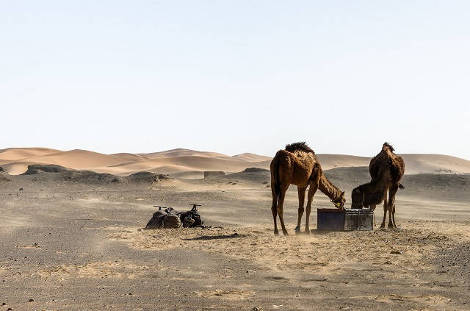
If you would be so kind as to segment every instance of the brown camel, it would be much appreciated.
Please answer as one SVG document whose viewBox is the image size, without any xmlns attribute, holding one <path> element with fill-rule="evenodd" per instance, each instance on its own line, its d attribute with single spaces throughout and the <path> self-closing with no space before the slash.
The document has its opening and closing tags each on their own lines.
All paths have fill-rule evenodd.
<svg viewBox="0 0 470 311">
<path fill-rule="evenodd" d="M 335 206 L 342 209 L 346 201 L 344 193 L 331 183 L 323 173 L 319 162 L 313 150 L 308 147 L 305 143 L 295 143 L 286 146 L 285 150 L 278 150 L 270 165 L 271 174 L 272 204 L 272 213 L 274 221 L 274 234 L 278 235 L 277 218 L 278 214 L 284 235 L 288 234 L 284 224 L 283 215 L 283 205 L 286 192 L 291 184 L 297 185 L 299 202 L 297 227 L 295 229 L 296 232 L 300 232 L 301 219 L 304 211 L 304 202 L 306 189 L 309 187 L 306 211 L 306 222 L 305 229 L 306 233 L 310 233 L 309 224 L 309 218 L 311 210 L 311 204 L 314 195 L 318 188 L 329 197 Z"/>
<path fill-rule="evenodd" d="M 389 220 L 388 227 L 392 228 L 396 228 L 395 217 L 395 196 L 399 188 L 404 189 L 404 187 L 399 183 L 405 172 L 405 164 L 402 158 L 394 153 L 394 149 L 389 143 L 384 143 L 381 152 L 370 161 L 369 170 L 372 179 L 369 183 L 361 185 L 353 190 L 352 195 L 352 208 L 370 207 L 373 211 L 378 203 L 384 202 L 384 215 L 381 228 L 385 228 L 386 213 L 389 212 Z M 388 200 L 387 198 L 388 191 Z"/>
</svg>

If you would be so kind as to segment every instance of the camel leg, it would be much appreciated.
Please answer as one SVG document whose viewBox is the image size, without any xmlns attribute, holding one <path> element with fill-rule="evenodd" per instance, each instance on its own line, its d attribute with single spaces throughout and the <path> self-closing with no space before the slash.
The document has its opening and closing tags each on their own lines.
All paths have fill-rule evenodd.
<svg viewBox="0 0 470 311">
<path fill-rule="evenodd" d="M 280 192 L 279 197 L 278 203 L 277 210 L 279 217 L 281 225 L 282 230 L 284 235 L 288 235 L 288 233 L 285 227 L 283 216 L 283 206 L 286 192 L 288 188 L 289 187 L 282 187 Z"/>
<path fill-rule="evenodd" d="M 305 232 L 310 235 L 309 222 L 311 210 L 311 206 L 313 198 L 318 188 L 318 183 L 311 183 L 309 189 L 308 193 L 308 197 L 306 211 L 306 221 Z"/>
<path fill-rule="evenodd" d="M 273 184 L 272 186 L 272 212 L 274 224 L 274 234 L 277 235 L 279 234 L 278 230 L 277 221 L 277 211 L 278 199 L 278 195 L 275 190 L 275 186 Z"/>
<path fill-rule="evenodd" d="M 384 203 L 383 207 L 384 209 L 384 213 L 383 220 L 380 227 L 383 228 L 385 228 L 386 215 L 388 207 L 387 195 L 387 191 L 385 191 L 384 199 Z"/>
<path fill-rule="evenodd" d="M 396 228 L 396 225 L 394 221 L 394 217 L 395 201 L 395 196 L 398 190 L 398 186 L 394 185 L 389 191 L 389 199 L 388 203 L 389 217 L 389 222 L 388 227 L 391 228 Z"/>
<path fill-rule="evenodd" d="M 388 206 L 388 211 L 389 217 L 388 228 L 394 228 L 392 220 L 392 206 L 390 206 L 392 205 Z"/>
<path fill-rule="evenodd" d="M 296 233 L 300 233 L 301 219 L 303 215 L 304 209 L 304 204 L 306 187 L 302 187 L 298 186 L 298 197 L 299 201 L 298 216 L 298 221 L 295 230 Z"/>
</svg>

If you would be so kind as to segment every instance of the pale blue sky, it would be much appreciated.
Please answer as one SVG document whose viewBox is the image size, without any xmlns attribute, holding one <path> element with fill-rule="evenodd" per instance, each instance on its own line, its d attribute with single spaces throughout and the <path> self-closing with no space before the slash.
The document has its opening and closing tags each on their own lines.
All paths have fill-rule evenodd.
<svg viewBox="0 0 470 311">
<path fill-rule="evenodd" d="M 0 0 L 0 62 L 1 148 L 17 146 L 40 146 L 64 149 L 82 148 L 106 153 L 123 152 L 148 152 L 179 147 L 215 151 L 231 154 L 250 152 L 270 155 L 291 141 L 306 140 L 318 153 L 375 154 L 384 141 L 391 141 L 399 153 L 445 153 L 470 159 L 470 4 L 466 1 L 198 1 L 94 1 Z"/>
</svg>

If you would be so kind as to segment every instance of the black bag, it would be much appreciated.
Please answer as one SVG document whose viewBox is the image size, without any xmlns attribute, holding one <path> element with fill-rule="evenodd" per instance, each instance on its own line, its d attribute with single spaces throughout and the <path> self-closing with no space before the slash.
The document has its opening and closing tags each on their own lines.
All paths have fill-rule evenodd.
<svg viewBox="0 0 470 311">
<path fill-rule="evenodd" d="M 199 227 L 203 226 L 203 222 L 199 213 L 196 206 L 200 206 L 194 204 L 192 209 L 189 211 L 185 212 L 181 212 L 179 213 L 180 219 L 183 225 L 183 227 L 187 228 L 194 227 Z"/>
<path fill-rule="evenodd" d="M 164 228 L 180 228 L 182 224 L 179 216 L 177 212 L 171 207 L 164 210 L 163 211 L 161 206 L 158 211 L 154 213 L 152 217 L 146 226 L 147 229 Z"/>
<path fill-rule="evenodd" d="M 179 212 L 174 209 L 170 207 L 162 210 L 160 206 L 158 211 L 154 213 L 152 217 L 145 227 L 146 229 L 167 228 L 180 228 L 182 225 L 184 228 L 199 227 L 203 227 L 203 222 L 197 208 L 199 205 L 193 204 L 193 208 L 189 211 L 185 212 Z"/>
</svg>

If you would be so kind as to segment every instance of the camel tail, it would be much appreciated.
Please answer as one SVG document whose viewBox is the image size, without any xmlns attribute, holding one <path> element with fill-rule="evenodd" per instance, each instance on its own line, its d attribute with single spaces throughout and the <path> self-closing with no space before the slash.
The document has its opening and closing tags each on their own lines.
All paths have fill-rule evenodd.
<svg viewBox="0 0 470 311">
<path fill-rule="evenodd" d="M 405 188 L 400 182 L 399 187 L 399 189 L 405 189 Z"/>
</svg>

